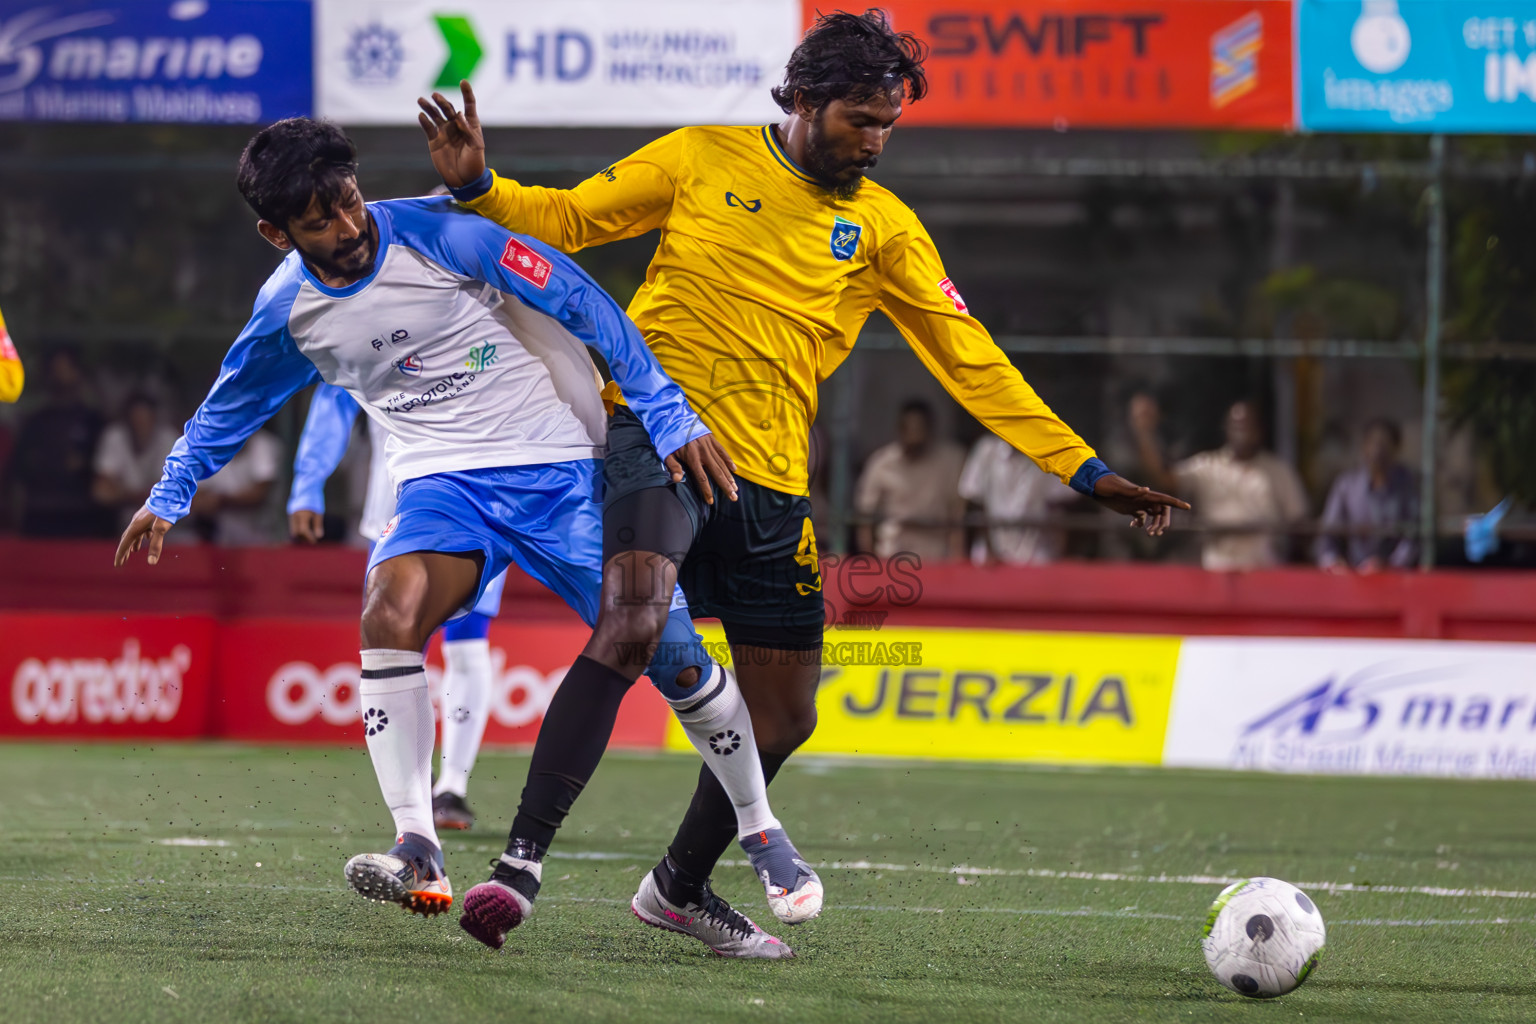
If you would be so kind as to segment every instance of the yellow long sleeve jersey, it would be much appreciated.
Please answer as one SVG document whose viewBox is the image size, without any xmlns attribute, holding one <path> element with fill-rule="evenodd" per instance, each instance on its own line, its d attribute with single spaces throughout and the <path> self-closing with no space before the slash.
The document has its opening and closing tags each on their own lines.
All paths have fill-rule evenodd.
<svg viewBox="0 0 1536 1024">
<path fill-rule="evenodd" d="M 771 127 L 687 127 L 655 141 L 568 191 L 523 185 L 496 176 L 488 193 L 468 201 L 470 209 L 567 252 L 660 229 L 660 241 L 645 280 L 627 309 L 654 353 L 734 459 L 740 476 L 781 492 L 806 494 L 809 427 L 816 415 L 818 386 L 846 357 L 871 312 L 879 308 L 895 323 L 925 365 L 970 413 L 1065 483 L 1094 452 L 1047 407 L 974 318 L 946 274 L 933 242 L 913 212 L 891 192 L 868 180 L 851 199 L 838 199 L 798 168 L 781 149 Z"/>
<path fill-rule="evenodd" d="M 17 401 L 23 389 L 24 373 L 18 353 L 11 342 L 2 316 L 0 316 L 0 402 L 10 403 Z"/>
</svg>

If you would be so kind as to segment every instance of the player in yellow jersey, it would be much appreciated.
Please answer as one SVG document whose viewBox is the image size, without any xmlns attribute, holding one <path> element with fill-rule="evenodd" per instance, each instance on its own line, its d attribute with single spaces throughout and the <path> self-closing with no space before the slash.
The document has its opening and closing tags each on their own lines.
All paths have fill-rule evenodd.
<svg viewBox="0 0 1536 1024">
<path fill-rule="evenodd" d="M 0 402 L 13 403 L 18 400 L 23 388 L 24 380 L 24 371 L 17 351 L 12 343 L 5 326 L 3 315 L 0 315 Z"/>
<path fill-rule="evenodd" d="M 808 434 L 817 410 L 817 387 L 846 357 L 870 313 L 879 308 L 895 323 L 924 364 L 971 414 L 1046 470 L 1157 535 L 1183 502 L 1116 477 L 1039 398 L 968 310 L 918 217 L 892 193 L 864 177 L 877 161 L 906 100 L 918 101 L 926 91 L 922 44 L 873 11 L 861 16 L 841 12 L 819 18 L 792 55 L 775 98 L 787 116 L 779 125 L 689 128 L 666 135 L 569 190 L 524 186 L 488 171 L 471 88 L 462 82 L 463 112 L 439 94 L 419 105 L 434 165 L 460 202 L 505 226 L 568 252 L 660 229 L 657 252 L 628 311 L 666 371 L 681 387 L 734 460 L 740 500 L 706 507 L 681 486 L 672 486 L 692 537 L 679 577 L 695 615 L 721 619 L 752 716 L 764 772 L 769 779 L 815 727 L 824 606 L 807 494 Z M 724 903 L 709 890 L 709 875 L 734 834 L 732 804 L 706 770 L 669 852 L 643 882 L 631 905 L 642 921 L 710 941 L 705 926 Z M 619 407 L 611 417 L 606 475 L 610 497 L 667 481 L 628 410 Z"/>
</svg>

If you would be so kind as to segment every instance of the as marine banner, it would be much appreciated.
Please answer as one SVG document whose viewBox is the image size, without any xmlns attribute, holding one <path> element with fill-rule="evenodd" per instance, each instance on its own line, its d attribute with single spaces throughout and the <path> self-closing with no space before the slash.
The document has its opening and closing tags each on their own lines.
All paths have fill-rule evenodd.
<svg viewBox="0 0 1536 1024">
<path fill-rule="evenodd" d="M 310 113 L 312 108 L 311 7 L 309 0 L 65 0 L 30 3 L 9 1 L 0 5 L 0 120 L 256 124 Z"/>
<path fill-rule="evenodd" d="M 1331 774 L 1536 778 L 1536 644 L 1392 640 L 1193 638 L 1184 641 L 1163 761 L 1164 765 Z"/>
<path fill-rule="evenodd" d="M 927 67 L 930 95 L 903 114 L 905 124 L 997 127 L 1284 128 L 1293 123 L 1291 0 L 893 0 L 882 5 L 899 29 L 915 33 L 932 48 Z M 807 25 L 827 6 L 814 0 L 803 0 Z"/>
</svg>

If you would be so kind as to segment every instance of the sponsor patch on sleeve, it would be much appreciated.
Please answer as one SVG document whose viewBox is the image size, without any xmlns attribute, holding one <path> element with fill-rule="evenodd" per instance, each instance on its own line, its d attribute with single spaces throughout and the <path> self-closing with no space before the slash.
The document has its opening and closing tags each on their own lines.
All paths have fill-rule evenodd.
<svg viewBox="0 0 1536 1024">
<path fill-rule="evenodd" d="M 968 314 L 968 308 L 957 288 L 952 282 L 950 278 L 947 277 L 938 282 L 938 286 L 942 293 L 952 301 L 956 311 L 962 314 Z"/>
<path fill-rule="evenodd" d="M 553 268 L 551 262 L 540 255 L 528 246 L 514 238 L 509 240 L 499 261 L 500 265 L 542 290 L 547 284 Z"/>
</svg>

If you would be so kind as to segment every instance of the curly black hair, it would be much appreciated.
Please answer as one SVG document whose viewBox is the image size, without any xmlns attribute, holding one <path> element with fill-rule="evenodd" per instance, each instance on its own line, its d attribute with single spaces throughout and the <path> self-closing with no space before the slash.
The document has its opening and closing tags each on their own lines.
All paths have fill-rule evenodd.
<svg viewBox="0 0 1536 1024">
<path fill-rule="evenodd" d="M 794 111 L 797 96 L 819 110 L 834 98 L 856 103 L 899 88 L 913 101 L 919 100 L 927 93 L 927 80 L 922 66 L 928 52 L 926 45 L 910 32 L 895 32 L 881 9 L 870 9 L 860 16 L 843 11 L 819 16 L 792 54 L 786 67 L 784 83 L 770 90 L 774 101 L 787 113 Z"/>
<path fill-rule="evenodd" d="M 303 215 L 316 197 L 324 210 L 330 210 L 341 199 L 348 181 L 356 176 L 357 166 L 355 146 L 339 126 L 298 116 L 279 121 L 259 131 L 246 146 L 240 158 L 236 184 L 247 203 L 263 219 L 285 230 L 289 222 Z"/>
</svg>

